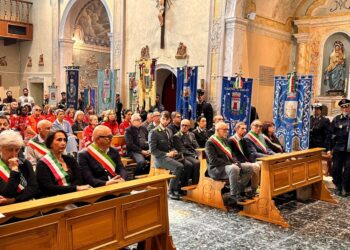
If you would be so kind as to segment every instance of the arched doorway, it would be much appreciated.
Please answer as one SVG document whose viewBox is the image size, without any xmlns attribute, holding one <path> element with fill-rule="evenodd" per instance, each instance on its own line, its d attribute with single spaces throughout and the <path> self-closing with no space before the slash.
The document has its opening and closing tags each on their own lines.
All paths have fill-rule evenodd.
<svg viewBox="0 0 350 250">
<path fill-rule="evenodd" d="M 161 99 L 162 103 L 164 106 L 165 110 L 171 112 L 176 110 L 176 76 L 172 70 L 164 68 L 161 68 L 157 70 L 157 93 L 160 94 Z"/>
<path fill-rule="evenodd" d="M 97 70 L 105 68 L 111 65 L 112 46 L 111 42 L 112 38 L 111 32 L 112 28 L 111 24 L 112 17 L 106 0 L 70 0 L 65 9 L 62 16 L 59 34 L 60 50 L 60 66 L 61 70 L 60 75 L 60 89 L 65 90 L 65 77 L 64 66 L 71 65 L 73 61 L 75 66 L 80 66 L 80 84 L 79 88 L 81 89 L 85 86 L 89 86 L 96 87 L 97 81 Z"/>
</svg>

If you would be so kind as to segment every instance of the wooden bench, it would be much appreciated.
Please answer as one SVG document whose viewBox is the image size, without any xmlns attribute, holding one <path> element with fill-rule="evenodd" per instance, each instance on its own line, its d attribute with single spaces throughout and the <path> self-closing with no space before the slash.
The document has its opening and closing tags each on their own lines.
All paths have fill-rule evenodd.
<svg viewBox="0 0 350 250">
<path fill-rule="evenodd" d="M 215 180 L 209 177 L 205 176 L 207 169 L 207 164 L 205 152 L 205 149 L 196 149 L 199 155 L 200 167 L 200 173 L 199 184 L 185 187 L 181 189 L 187 191 L 187 195 L 182 197 L 183 200 L 187 200 L 195 202 L 217 208 L 227 212 L 228 208 L 225 206 L 224 201 L 222 195 L 222 190 L 226 184 L 226 180 Z"/>
<path fill-rule="evenodd" d="M 144 242 L 143 249 L 175 249 L 169 232 L 167 186 L 167 180 L 174 177 L 170 175 L 160 175 L 87 190 L 9 205 L 0 207 L 0 215 L 4 215 L 0 220 L 0 249 L 89 249 L 93 248 L 118 249 L 139 242 Z M 66 206 L 77 202 L 85 202 L 86 205 L 67 210 L 62 209 Z M 26 219 L 13 223 L 8 222 L 14 218 Z M 98 201 L 107 195 L 111 198 Z M 136 190 L 140 192 L 129 193 Z"/>
<path fill-rule="evenodd" d="M 299 188 L 311 185 L 312 187 L 312 198 L 333 203 L 339 203 L 330 194 L 323 181 L 322 164 L 322 148 L 316 148 L 307 150 L 289 153 L 281 154 L 260 158 L 262 162 L 260 189 L 260 195 L 251 200 L 244 202 L 244 208 L 239 214 L 280 225 L 283 227 L 289 227 L 289 225 L 284 219 L 273 201 L 273 197 L 295 190 Z"/>
</svg>

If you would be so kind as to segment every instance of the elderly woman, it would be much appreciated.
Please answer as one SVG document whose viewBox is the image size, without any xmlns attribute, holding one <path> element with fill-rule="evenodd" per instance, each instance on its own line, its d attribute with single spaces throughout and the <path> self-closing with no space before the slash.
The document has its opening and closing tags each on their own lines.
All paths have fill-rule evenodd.
<svg viewBox="0 0 350 250">
<path fill-rule="evenodd" d="M 0 149 L 1 153 L 0 164 L 0 205 L 4 205 L 29 200 L 35 197 L 39 194 L 39 190 L 35 175 L 31 165 L 29 161 L 24 159 L 19 159 L 18 155 L 21 148 L 24 144 L 22 137 L 19 133 L 11 130 L 5 130 L 0 135 Z"/>
<path fill-rule="evenodd" d="M 62 130 L 67 134 L 68 138 L 67 144 L 66 151 L 67 154 L 71 154 L 76 155 L 78 150 L 78 145 L 76 140 L 77 138 L 73 133 L 73 131 L 69 122 L 65 121 L 64 118 L 64 110 L 60 109 L 59 108 L 56 112 L 57 119 L 53 122 L 52 130 L 54 131 L 58 130 Z"/>
<path fill-rule="evenodd" d="M 59 130 L 50 132 L 45 141 L 46 147 L 51 151 L 38 161 L 36 170 L 38 183 L 45 196 L 49 196 L 85 190 L 91 187 L 88 185 L 83 185 L 83 182 L 78 163 L 73 157 L 63 154 L 66 148 L 68 135 L 62 130 Z"/>
<path fill-rule="evenodd" d="M 79 110 L 75 113 L 74 120 L 74 124 L 72 125 L 72 129 L 74 133 L 78 131 L 83 131 L 84 129 L 88 124 L 84 122 L 84 112 L 80 110 Z"/>
<path fill-rule="evenodd" d="M 65 113 L 65 115 L 64 120 L 68 121 L 71 126 L 74 124 L 75 110 L 74 108 L 68 108 Z"/>
<path fill-rule="evenodd" d="M 89 146 L 92 142 L 92 136 L 94 129 L 98 124 L 98 117 L 95 115 L 90 115 L 89 118 L 89 124 L 83 131 L 83 136 L 82 143 L 83 147 L 85 147 Z"/>
<path fill-rule="evenodd" d="M 104 125 L 110 128 L 112 132 L 113 135 L 119 134 L 119 129 L 118 124 L 116 120 L 116 116 L 115 111 L 111 109 L 112 110 L 107 110 L 105 113 L 104 119 L 102 125 Z"/>
<path fill-rule="evenodd" d="M 265 121 L 263 124 L 262 130 L 263 136 L 267 145 L 270 149 L 276 153 L 283 153 L 284 151 L 284 150 L 278 139 L 275 135 L 275 124 L 272 122 Z"/>
</svg>

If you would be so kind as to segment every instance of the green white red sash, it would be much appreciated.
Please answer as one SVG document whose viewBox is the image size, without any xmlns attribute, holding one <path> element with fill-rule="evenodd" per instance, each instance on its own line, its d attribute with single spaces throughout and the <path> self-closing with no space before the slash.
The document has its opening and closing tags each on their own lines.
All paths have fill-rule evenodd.
<svg viewBox="0 0 350 250">
<path fill-rule="evenodd" d="M 230 148 L 225 145 L 220 138 L 219 139 L 216 135 L 212 135 L 214 136 L 211 136 L 211 138 L 214 144 L 218 146 L 227 156 L 229 159 L 233 161 L 232 153 Z"/>
<path fill-rule="evenodd" d="M 101 150 L 94 144 L 94 143 L 87 147 L 87 151 L 105 168 L 113 177 L 116 176 L 115 169 L 116 169 L 116 165 L 115 163 L 106 153 Z"/>
<path fill-rule="evenodd" d="M 1 160 L 0 161 L 0 178 L 2 178 L 5 182 L 9 182 L 8 181 L 10 174 L 11 171 L 9 167 Z M 18 190 L 19 192 L 23 190 L 24 188 L 20 183 L 18 186 Z"/>
<path fill-rule="evenodd" d="M 49 151 L 49 150 L 44 144 L 36 142 L 32 139 L 30 140 L 29 140 L 27 145 L 28 145 L 33 149 L 40 153 L 42 155 L 46 155 Z"/>
<path fill-rule="evenodd" d="M 58 161 L 56 157 L 51 153 L 53 152 L 48 152 L 42 159 L 42 160 L 49 168 L 60 186 L 68 186 L 70 185 L 69 176 L 67 172 L 63 169 L 61 165 Z"/>
<path fill-rule="evenodd" d="M 281 152 L 283 152 L 283 150 L 282 146 L 277 143 L 272 142 L 269 137 L 267 137 L 264 133 L 263 135 L 264 139 L 269 143 L 276 147 Z"/>
<path fill-rule="evenodd" d="M 250 131 L 247 135 L 247 137 L 253 141 L 266 155 L 267 153 L 267 149 L 265 143 L 261 141 L 259 137 L 254 132 Z"/>
<path fill-rule="evenodd" d="M 243 156 L 247 159 L 247 158 L 244 153 L 243 146 L 242 148 L 241 140 L 238 140 L 238 139 L 235 135 L 230 138 L 234 143 L 237 147 Z"/>
</svg>

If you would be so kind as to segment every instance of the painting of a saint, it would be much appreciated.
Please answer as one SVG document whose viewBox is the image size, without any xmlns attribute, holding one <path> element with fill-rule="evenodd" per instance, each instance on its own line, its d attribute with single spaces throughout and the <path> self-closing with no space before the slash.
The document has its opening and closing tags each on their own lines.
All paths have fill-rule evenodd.
<svg viewBox="0 0 350 250">
<path fill-rule="evenodd" d="M 331 91 L 337 91 L 344 92 L 345 83 L 346 71 L 346 66 L 345 62 L 346 62 L 343 43 L 339 41 L 335 41 L 334 43 L 332 52 L 329 59 L 329 63 L 324 73 L 324 84 L 328 86 L 330 92 Z"/>
</svg>

